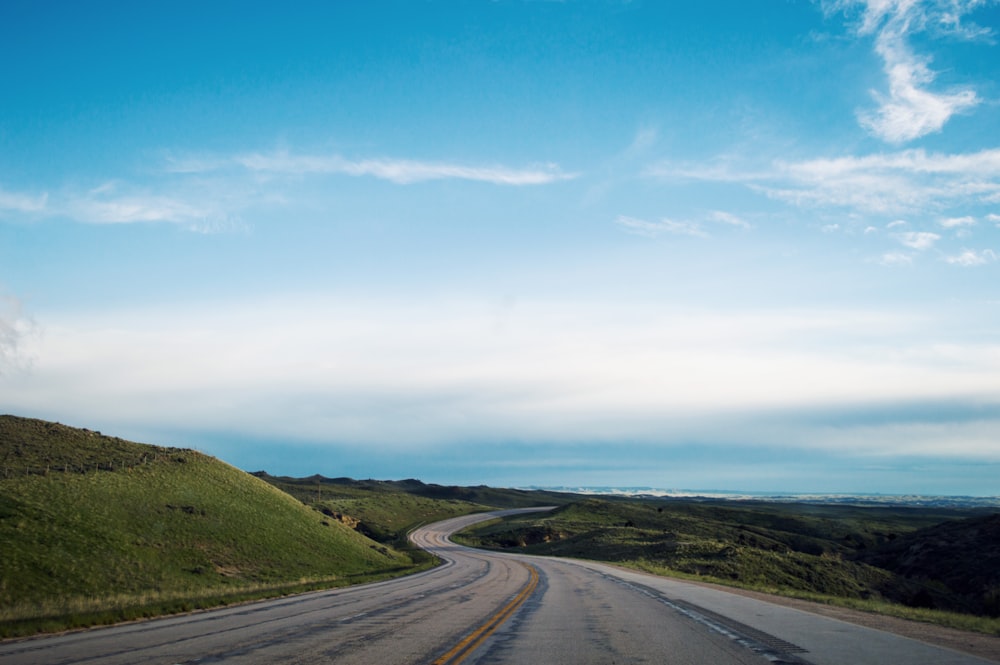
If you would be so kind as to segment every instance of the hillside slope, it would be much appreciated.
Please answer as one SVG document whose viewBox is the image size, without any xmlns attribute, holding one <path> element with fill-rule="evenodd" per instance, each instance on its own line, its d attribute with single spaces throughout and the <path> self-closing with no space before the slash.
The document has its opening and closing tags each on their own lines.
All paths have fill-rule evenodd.
<svg viewBox="0 0 1000 665">
<path fill-rule="evenodd" d="M 920 606 L 937 607 L 998 617 L 1000 613 L 1000 513 L 986 516 L 950 521 L 910 533 L 863 553 L 859 560 L 921 583 L 921 592 L 909 601 Z"/>
<path fill-rule="evenodd" d="M 313 581 L 327 586 L 410 568 L 413 561 L 311 508 L 260 479 L 196 451 L 147 446 L 47 422 L 0 415 L 0 624 L 47 618 L 110 612 L 109 620 L 212 603 L 251 590 L 296 588 Z"/>
</svg>

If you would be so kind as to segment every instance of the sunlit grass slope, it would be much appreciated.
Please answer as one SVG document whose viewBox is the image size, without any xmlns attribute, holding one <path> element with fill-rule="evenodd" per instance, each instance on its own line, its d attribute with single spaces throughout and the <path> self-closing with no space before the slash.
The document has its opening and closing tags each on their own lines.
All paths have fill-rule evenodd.
<svg viewBox="0 0 1000 665">
<path fill-rule="evenodd" d="M 46 621 L 71 625 L 111 621 L 214 604 L 251 595 L 266 595 L 316 586 L 333 586 L 412 568 L 410 558 L 370 539 L 261 480 L 220 461 L 194 451 L 147 446 L 41 421 L 0 415 L 0 632 L 10 635 L 44 626 Z"/>
</svg>

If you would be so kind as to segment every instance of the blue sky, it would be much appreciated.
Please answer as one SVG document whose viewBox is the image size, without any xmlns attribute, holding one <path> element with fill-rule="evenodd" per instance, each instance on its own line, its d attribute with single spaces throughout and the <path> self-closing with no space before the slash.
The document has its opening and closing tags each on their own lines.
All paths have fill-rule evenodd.
<svg viewBox="0 0 1000 665">
<path fill-rule="evenodd" d="M 196 447 L 247 470 L 503 485 L 606 485 L 747 490 L 1000 495 L 1000 5 L 994 2 L 909 0 L 662 3 L 661 2 L 81 3 L 4 2 L 0 13 L 0 409 L 160 444 Z"/>
</svg>

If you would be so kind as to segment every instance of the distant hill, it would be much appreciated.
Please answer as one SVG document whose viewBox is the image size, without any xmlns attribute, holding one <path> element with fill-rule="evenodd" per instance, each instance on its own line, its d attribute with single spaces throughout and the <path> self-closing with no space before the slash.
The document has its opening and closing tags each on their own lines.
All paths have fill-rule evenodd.
<svg viewBox="0 0 1000 665">
<path fill-rule="evenodd" d="M 866 563 L 892 572 L 906 579 L 920 584 L 920 590 L 905 600 L 910 604 L 1000 617 L 1000 513 L 986 516 L 950 521 L 906 534 L 861 554 L 858 559 Z"/>
<path fill-rule="evenodd" d="M 216 603 L 251 593 L 265 595 L 317 585 L 330 586 L 413 569 L 411 557 L 372 540 L 263 481 L 218 460 L 195 451 L 140 444 L 61 424 L 0 415 L 0 635 L 19 633 L 53 619 L 55 626 L 116 620 Z"/>
<path fill-rule="evenodd" d="M 415 479 L 395 481 L 359 480 L 348 478 L 329 478 L 319 475 L 302 478 L 274 476 L 260 470 L 255 475 L 322 512 L 381 542 L 403 549 L 409 547 L 405 536 L 409 530 L 418 525 L 469 513 L 495 509 L 563 504 L 578 498 L 568 494 L 553 492 L 492 488 L 484 486 L 464 487 L 427 484 Z"/>
<path fill-rule="evenodd" d="M 560 505 L 580 499 L 579 495 L 563 492 L 543 490 L 525 490 L 489 487 L 484 485 L 476 486 L 447 486 L 425 483 L 416 479 L 394 480 L 357 480 L 345 477 L 328 478 L 318 474 L 302 478 L 293 478 L 285 476 L 273 476 L 264 471 L 259 471 L 252 474 L 294 494 L 305 492 L 311 494 L 319 487 L 335 493 L 339 491 L 374 492 L 380 493 L 395 492 L 428 498 L 467 502 L 487 506 L 492 509 L 530 507 L 546 503 Z"/>
</svg>

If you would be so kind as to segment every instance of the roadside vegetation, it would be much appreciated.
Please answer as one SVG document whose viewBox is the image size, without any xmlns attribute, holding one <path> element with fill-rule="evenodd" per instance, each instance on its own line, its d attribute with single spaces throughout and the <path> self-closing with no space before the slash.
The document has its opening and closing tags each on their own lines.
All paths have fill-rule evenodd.
<svg viewBox="0 0 1000 665">
<path fill-rule="evenodd" d="M 607 500 L 587 499 L 564 506 L 548 514 L 529 514 L 481 524 L 455 536 L 455 540 L 471 546 L 604 561 L 663 575 L 727 585 L 855 608 L 1000 636 L 1000 512 L 981 509 L 841 505 L 674 499 Z"/>
</svg>

